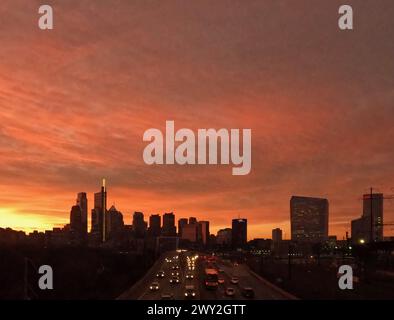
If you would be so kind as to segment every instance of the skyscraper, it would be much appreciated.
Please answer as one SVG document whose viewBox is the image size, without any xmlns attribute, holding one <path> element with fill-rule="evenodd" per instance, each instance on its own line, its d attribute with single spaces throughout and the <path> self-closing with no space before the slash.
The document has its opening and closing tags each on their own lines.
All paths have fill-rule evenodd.
<svg viewBox="0 0 394 320">
<path fill-rule="evenodd" d="M 272 230 L 272 239 L 274 243 L 276 243 L 282 241 L 282 230 L 279 228 L 277 228 Z"/>
<path fill-rule="evenodd" d="M 366 243 L 370 242 L 372 237 L 373 241 L 383 241 L 383 204 L 384 198 L 382 193 L 370 193 L 363 195 L 363 212 L 362 217 L 351 221 L 351 230 L 352 240 L 354 243 L 358 243 L 362 242 Z"/>
<path fill-rule="evenodd" d="M 217 232 L 216 241 L 217 244 L 224 247 L 227 247 L 231 245 L 232 233 L 232 229 L 230 228 L 224 228 L 226 229 L 221 229 Z"/>
<path fill-rule="evenodd" d="M 182 227 L 182 234 L 181 239 L 186 240 L 187 240 L 194 243 L 198 241 L 198 224 L 194 223 L 188 223 Z"/>
<path fill-rule="evenodd" d="M 163 216 L 162 236 L 176 236 L 175 217 L 173 213 L 172 212 L 170 213 L 165 213 Z"/>
<path fill-rule="evenodd" d="M 247 243 L 247 219 L 243 219 L 239 218 L 237 219 L 233 219 L 232 222 L 232 246 L 234 249 L 243 248 Z"/>
<path fill-rule="evenodd" d="M 293 196 L 290 201 L 291 236 L 291 240 L 295 240 L 309 242 L 320 242 L 328 240 L 328 226 L 329 206 L 328 199 L 297 196 Z"/>
<path fill-rule="evenodd" d="M 197 223 L 197 218 L 193 217 L 190 217 L 189 220 L 189 224 Z"/>
<path fill-rule="evenodd" d="M 81 210 L 79 206 L 76 205 L 72 207 L 70 213 L 70 229 L 77 237 L 81 237 L 82 235 L 82 227 Z"/>
<path fill-rule="evenodd" d="M 123 217 L 122 213 L 116 209 L 116 208 L 113 204 L 110 209 L 107 211 L 107 215 L 109 223 L 106 225 L 111 227 L 107 229 L 107 239 L 115 237 L 121 234 L 124 228 L 124 224 Z"/>
<path fill-rule="evenodd" d="M 142 238 L 145 236 L 146 228 L 146 223 L 144 220 L 144 214 L 141 212 L 134 212 L 133 217 L 133 222 L 132 222 L 134 234 L 136 238 Z"/>
<path fill-rule="evenodd" d="M 276 252 L 279 248 L 282 240 L 282 230 L 279 228 L 277 228 L 272 230 L 272 250 Z"/>
<path fill-rule="evenodd" d="M 88 203 L 87 196 L 85 192 L 81 192 L 79 193 L 78 193 L 76 202 L 77 206 L 79 206 L 81 210 L 81 217 L 82 229 L 81 231 L 83 235 L 86 235 L 88 230 Z"/>
<path fill-rule="evenodd" d="M 158 214 L 154 214 L 150 216 L 149 221 L 149 234 L 154 237 L 156 237 L 160 236 L 161 232 L 161 216 Z"/>
<path fill-rule="evenodd" d="M 188 224 L 188 219 L 186 218 L 182 218 L 178 220 L 178 236 L 182 238 L 182 230 L 184 226 Z"/>
<path fill-rule="evenodd" d="M 204 246 L 208 244 L 210 234 L 209 231 L 209 221 L 200 221 L 198 222 L 199 226 L 200 239 L 202 243 Z"/>
<path fill-rule="evenodd" d="M 92 211 L 92 231 L 99 233 L 99 238 L 101 242 L 105 242 L 107 233 L 106 228 L 106 218 L 107 194 L 106 190 L 105 179 L 103 179 L 102 184 L 101 191 L 94 194 L 94 208 Z"/>
</svg>

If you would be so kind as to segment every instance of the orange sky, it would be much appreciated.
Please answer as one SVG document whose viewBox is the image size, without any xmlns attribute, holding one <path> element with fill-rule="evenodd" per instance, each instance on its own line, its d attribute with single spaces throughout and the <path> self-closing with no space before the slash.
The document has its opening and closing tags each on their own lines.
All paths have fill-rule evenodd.
<svg viewBox="0 0 394 320">
<path fill-rule="evenodd" d="M 88 192 L 90 209 L 102 176 L 108 179 L 108 201 L 124 213 L 126 223 L 131 223 L 132 211 L 142 211 L 147 215 L 174 211 L 177 218 L 193 216 L 211 221 L 211 232 L 230 225 L 232 218 L 240 216 L 249 218 L 249 238 L 270 236 L 272 227 L 282 227 L 289 238 L 289 201 L 292 194 L 329 198 L 330 206 L 330 234 L 337 234 L 341 239 L 350 226 L 350 220 L 361 215 L 361 196 L 371 186 L 387 194 L 394 193 L 393 138 L 394 63 L 392 58 L 394 51 L 392 20 L 394 9 L 393 1 L 353 1 L 356 15 L 354 32 L 339 32 L 337 25 L 337 10 L 342 1 L 292 1 L 262 0 L 136 1 L 76 1 L 47 1 L 55 9 L 55 30 L 41 32 L 37 26 L 39 1 L 1 0 L 0 7 L 0 225 L 26 230 L 43 229 L 66 223 L 77 192 Z M 232 176 L 230 166 L 146 166 L 142 159 L 144 131 L 150 127 L 164 129 L 166 120 L 175 120 L 175 128 L 252 128 L 252 172 L 246 176 Z M 393 201 L 385 201 L 385 221 L 394 221 Z M 386 235 L 394 233 L 387 228 Z"/>
</svg>

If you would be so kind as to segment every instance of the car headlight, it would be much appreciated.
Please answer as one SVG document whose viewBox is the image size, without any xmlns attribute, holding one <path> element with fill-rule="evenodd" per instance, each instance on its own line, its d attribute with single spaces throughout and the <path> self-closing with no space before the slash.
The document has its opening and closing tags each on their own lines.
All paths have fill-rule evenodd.
<svg viewBox="0 0 394 320">
<path fill-rule="evenodd" d="M 151 291 L 153 288 L 151 285 L 150 287 Z"/>
<path fill-rule="evenodd" d="M 195 296 L 195 293 L 193 291 L 192 296 Z"/>
<path fill-rule="evenodd" d="M 185 296 L 188 296 L 187 292 L 186 294 L 185 292 Z"/>
</svg>

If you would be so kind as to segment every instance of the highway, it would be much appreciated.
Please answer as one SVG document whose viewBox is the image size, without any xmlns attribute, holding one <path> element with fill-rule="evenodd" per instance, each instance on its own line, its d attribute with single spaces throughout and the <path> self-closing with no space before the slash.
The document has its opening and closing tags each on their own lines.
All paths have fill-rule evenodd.
<svg viewBox="0 0 394 320">
<path fill-rule="evenodd" d="M 255 300 L 273 300 L 294 299 L 296 298 L 273 285 L 255 274 L 245 264 L 239 264 L 228 261 L 224 261 L 217 257 L 207 256 L 203 254 L 189 251 L 179 252 L 174 251 L 163 255 L 139 282 L 119 297 L 119 299 L 130 299 L 149 300 L 172 299 L 179 300 L 188 299 L 185 297 L 186 285 L 190 288 L 190 284 L 195 288 L 191 291 L 196 295 L 188 297 L 197 300 L 241 300 L 248 299 L 244 294 L 244 288 L 248 287 L 253 289 Z M 208 268 L 218 270 L 218 278 L 222 283 L 218 284 L 217 289 L 207 289 L 205 286 L 205 269 Z M 225 293 L 228 287 L 234 288 L 234 295 L 230 296 Z M 179 283 L 169 281 L 179 272 Z M 230 282 L 233 277 L 238 278 L 238 283 L 234 284 Z M 164 273 L 164 277 L 158 277 L 158 273 Z M 187 278 L 186 275 L 193 275 L 193 279 Z M 159 284 L 157 290 L 155 290 L 155 283 Z"/>
</svg>

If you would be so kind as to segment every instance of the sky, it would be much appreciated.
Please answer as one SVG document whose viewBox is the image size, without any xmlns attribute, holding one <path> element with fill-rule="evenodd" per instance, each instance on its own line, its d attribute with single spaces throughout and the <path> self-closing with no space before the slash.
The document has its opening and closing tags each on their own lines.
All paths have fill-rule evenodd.
<svg viewBox="0 0 394 320">
<path fill-rule="evenodd" d="M 354 31 L 340 31 L 338 27 L 338 8 L 344 1 L 288 0 L 205 0 L 193 1 L 173 0 L 115 1 L 89 0 L 46 1 L 54 10 L 54 30 L 41 31 L 38 27 L 38 7 L 43 3 L 35 0 L 1 0 L 0 9 L 0 226 L 29 231 L 47 229 L 67 223 L 78 192 L 88 192 L 89 211 L 103 176 L 107 179 L 108 203 L 117 207 L 129 225 L 133 211 L 143 211 L 146 217 L 155 213 L 174 212 L 177 218 L 194 216 L 211 222 L 211 232 L 230 226 L 232 218 L 243 217 L 248 218 L 248 237 L 270 237 L 272 228 L 281 227 L 290 238 L 289 203 L 292 194 L 328 198 L 330 207 L 329 233 L 342 238 L 350 228 L 350 221 L 362 214 L 362 196 L 371 186 L 387 195 L 394 194 L 394 58 L 393 1 L 389 0 L 345 1 L 354 8 Z M 150 128 L 165 129 L 165 120 L 175 120 L 175 129 L 224 128 L 252 128 L 252 170 L 248 176 L 232 176 L 230 166 L 217 165 L 195 166 L 166 165 L 148 166 L 143 161 L 143 133 Z M 394 222 L 394 200 L 385 200 L 385 221 Z M 386 226 L 384 235 L 394 235 L 394 230 Z"/>
</svg>

